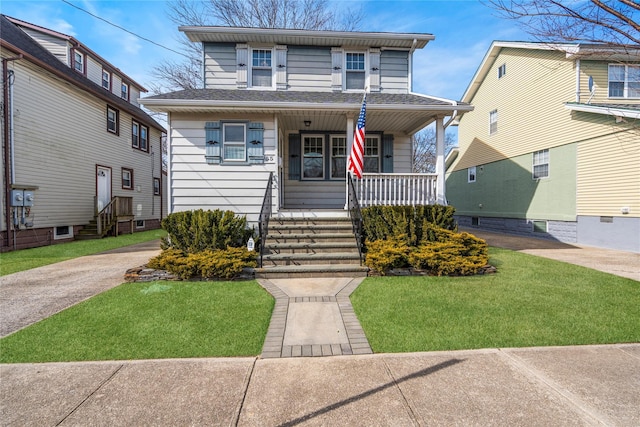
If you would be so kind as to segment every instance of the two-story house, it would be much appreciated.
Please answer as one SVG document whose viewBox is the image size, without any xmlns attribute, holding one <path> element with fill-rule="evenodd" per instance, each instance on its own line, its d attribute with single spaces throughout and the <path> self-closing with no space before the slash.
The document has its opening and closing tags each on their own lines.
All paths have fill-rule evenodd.
<svg viewBox="0 0 640 427">
<path fill-rule="evenodd" d="M 473 105 L 475 110 L 459 115 L 459 148 L 447 158 L 447 199 L 456 208 L 460 224 L 507 232 L 523 233 L 573 243 L 640 252 L 640 78 L 640 48 L 615 48 L 595 45 L 493 42 L 462 98 Z"/>
<path fill-rule="evenodd" d="M 163 127 L 139 107 L 138 98 L 146 89 L 73 37 L 13 18 L 0 15 L 0 35 L 3 81 L 2 104 L 2 189 L 1 202 L 3 214 L 0 223 L 0 247 L 2 251 L 38 246 L 71 240 L 78 237 L 158 228 L 162 217 L 163 187 L 161 139 L 164 133 Z"/>
<path fill-rule="evenodd" d="M 273 175 L 273 214 L 282 215 L 296 211 L 318 213 L 322 210 L 344 210 L 346 202 L 346 167 L 358 115 L 366 92 L 366 134 L 364 152 L 364 184 L 360 189 L 361 203 L 434 203 L 444 201 L 444 128 L 456 112 L 472 110 L 470 105 L 412 92 L 413 54 L 435 38 L 430 34 L 413 34 L 220 27 L 180 27 L 190 40 L 202 44 L 204 55 L 204 88 L 174 92 L 142 99 L 142 103 L 151 110 L 169 113 L 169 158 L 170 212 L 197 209 L 228 209 L 247 216 L 255 224 L 260 213 L 269 177 Z M 439 177 L 412 175 L 412 135 L 433 122 L 438 135 Z"/>
</svg>

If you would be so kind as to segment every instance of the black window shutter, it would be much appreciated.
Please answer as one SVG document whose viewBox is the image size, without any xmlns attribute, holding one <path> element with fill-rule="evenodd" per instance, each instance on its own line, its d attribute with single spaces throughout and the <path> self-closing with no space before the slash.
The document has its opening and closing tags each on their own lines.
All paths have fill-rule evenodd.
<svg viewBox="0 0 640 427">
<path fill-rule="evenodd" d="M 288 164 L 289 170 L 289 180 L 301 180 L 301 160 L 300 156 L 301 152 L 301 139 L 299 134 L 289 134 L 289 160 Z"/>
<path fill-rule="evenodd" d="M 391 134 L 383 134 L 382 161 L 382 173 L 393 173 L 393 148 L 394 136 Z"/>
</svg>

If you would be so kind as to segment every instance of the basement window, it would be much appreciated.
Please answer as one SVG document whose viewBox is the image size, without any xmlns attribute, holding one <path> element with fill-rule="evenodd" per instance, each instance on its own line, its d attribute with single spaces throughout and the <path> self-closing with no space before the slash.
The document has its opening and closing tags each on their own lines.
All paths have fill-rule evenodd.
<svg viewBox="0 0 640 427">
<path fill-rule="evenodd" d="M 145 226 L 145 220 L 136 220 L 136 228 L 144 228 Z"/>
<path fill-rule="evenodd" d="M 536 233 L 547 233 L 548 228 L 547 227 L 547 221 L 534 221 L 532 222 L 533 228 L 533 232 Z"/>
<path fill-rule="evenodd" d="M 58 226 L 54 227 L 54 238 L 55 240 L 60 239 L 72 238 L 73 236 L 73 228 L 74 227 L 66 225 L 68 226 Z"/>
</svg>

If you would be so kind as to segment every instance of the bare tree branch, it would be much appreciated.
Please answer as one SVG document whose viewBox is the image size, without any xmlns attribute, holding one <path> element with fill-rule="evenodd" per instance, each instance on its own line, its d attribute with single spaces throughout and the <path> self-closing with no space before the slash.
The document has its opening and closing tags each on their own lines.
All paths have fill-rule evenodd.
<svg viewBox="0 0 640 427">
<path fill-rule="evenodd" d="M 553 42 L 583 42 L 624 47 L 637 47 L 640 43 L 640 3 L 632 0 L 600 0 L 578 1 L 543 0 L 485 0 L 486 5 L 498 11 L 500 16 L 517 21 L 523 29 L 538 40 Z"/>
<path fill-rule="evenodd" d="M 415 173 L 435 173 L 436 157 L 436 134 L 434 128 L 427 128 L 414 135 L 413 142 L 413 148 L 412 171 Z M 445 133 L 445 152 L 446 152 L 455 145 L 453 134 Z"/>
</svg>

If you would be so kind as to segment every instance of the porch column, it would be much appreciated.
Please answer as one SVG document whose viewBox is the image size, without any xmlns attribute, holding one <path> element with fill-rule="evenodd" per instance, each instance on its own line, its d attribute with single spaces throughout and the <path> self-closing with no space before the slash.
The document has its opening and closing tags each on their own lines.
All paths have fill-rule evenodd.
<svg viewBox="0 0 640 427">
<path fill-rule="evenodd" d="M 348 113 L 346 116 L 347 120 L 346 125 L 346 136 L 347 146 L 345 170 L 345 203 L 344 210 L 348 210 L 348 172 L 348 160 L 351 152 L 351 148 L 353 143 L 354 133 L 354 123 L 355 115 L 352 113 Z"/>
<path fill-rule="evenodd" d="M 444 117 L 440 116 L 436 118 L 436 173 L 437 177 L 436 188 L 436 202 L 443 205 L 446 204 L 445 189 L 445 158 L 444 153 L 445 149 L 444 144 L 444 135 L 445 131 L 444 124 Z"/>
</svg>

